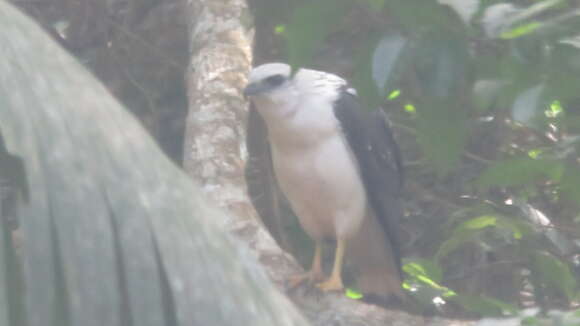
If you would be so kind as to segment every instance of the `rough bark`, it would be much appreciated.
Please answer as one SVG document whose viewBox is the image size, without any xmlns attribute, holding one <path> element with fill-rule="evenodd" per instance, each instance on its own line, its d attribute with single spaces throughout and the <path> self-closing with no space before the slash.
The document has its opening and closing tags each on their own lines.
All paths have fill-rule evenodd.
<svg viewBox="0 0 580 326">
<path fill-rule="evenodd" d="M 192 58 L 187 77 L 190 108 L 187 124 L 185 168 L 189 175 L 203 183 L 203 188 L 207 195 L 231 212 L 230 219 L 225 227 L 250 246 L 251 251 L 256 255 L 280 290 L 285 291 L 285 281 L 289 276 L 300 272 L 301 268 L 292 257 L 282 250 L 258 221 L 245 190 L 243 163 L 246 159 L 244 126 L 247 119 L 248 107 L 241 94 L 251 63 L 252 32 L 246 21 L 248 16 L 247 7 L 245 0 L 190 0 L 191 22 L 191 40 Z M 348 299 L 340 294 L 318 294 L 302 287 L 287 294 L 314 325 L 469 325 L 469 323 L 423 318 L 398 311 L 386 310 L 380 307 Z M 253 135 L 263 135 L 259 129 Z"/>
<path fill-rule="evenodd" d="M 189 100 L 189 112 L 187 120 L 184 156 L 184 167 L 192 177 L 202 183 L 204 191 L 221 206 L 229 210 L 238 218 L 252 218 L 253 212 L 245 194 L 243 183 L 244 137 L 243 122 L 246 112 L 246 107 L 241 90 L 246 81 L 245 77 L 251 64 L 251 29 L 242 24 L 242 19 L 249 14 L 244 0 L 190 0 L 188 4 L 191 14 L 191 61 L 186 76 Z"/>
</svg>

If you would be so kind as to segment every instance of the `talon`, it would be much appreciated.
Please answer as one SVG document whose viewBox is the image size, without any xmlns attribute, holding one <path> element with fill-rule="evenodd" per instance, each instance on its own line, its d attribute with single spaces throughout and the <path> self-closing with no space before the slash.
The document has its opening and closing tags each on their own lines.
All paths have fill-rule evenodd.
<svg viewBox="0 0 580 326">
<path fill-rule="evenodd" d="M 339 239 L 337 242 L 337 248 L 335 254 L 335 260 L 332 273 L 330 278 L 324 282 L 320 283 L 316 285 L 319 289 L 326 292 L 329 291 L 341 291 L 344 287 L 342 281 L 341 275 L 342 263 L 344 254 L 345 246 L 345 241 Z"/>
<path fill-rule="evenodd" d="M 315 283 L 323 280 L 324 279 L 324 275 L 320 272 L 314 271 L 309 271 L 309 272 L 297 275 L 292 276 L 287 280 L 289 289 L 293 289 L 297 287 L 306 282 L 313 283 Z"/>
<path fill-rule="evenodd" d="M 315 250 L 315 254 L 313 258 L 313 261 L 311 270 L 305 273 L 293 276 L 288 279 L 289 289 L 293 289 L 297 287 L 307 281 L 310 283 L 314 283 L 324 280 L 324 275 L 322 269 L 321 256 L 321 252 L 322 248 L 320 243 L 316 243 Z"/>
<path fill-rule="evenodd" d="M 331 291 L 340 291 L 345 288 L 344 287 L 342 282 L 340 278 L 331 278 L 326 281 L 321 283 L 319 283 L 315 286 L 321 290 L 326 292 Z"/>
<path fill-rule="evenodd" d="M 289 289 L 293 289 L 299 286 L 309 279 L 309 273 L 304 273 L 306 274 L 295 275 L 290 277 L 287 282 L 288 282 L 288 287 Z"/>
</svg>

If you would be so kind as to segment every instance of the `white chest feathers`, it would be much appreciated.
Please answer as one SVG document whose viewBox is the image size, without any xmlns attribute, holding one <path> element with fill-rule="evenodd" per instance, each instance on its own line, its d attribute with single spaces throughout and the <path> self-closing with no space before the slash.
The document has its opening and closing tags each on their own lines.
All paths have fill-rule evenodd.
<svg viewBox="0 0 580 326">
<path fill-rule="evenodd" d="M 275 173 L 280 186 L 287 197 L 302 226 L 311 237 L 317 240 L 340 237 L 346 239 L 351 238 L 357 232 L 366 213 L 367 202 L 365 191 L 356 162 L 346 143 L 341 131 L 335 125 L 331 128 L 313 128 L 314 121 L 303 120 L 302 131 L 294 134 L 293 140 L 278 141 L 275 137 L 281 135 L 272 135 L 272 153 Z"/>
<path fill-rule="evenodd" d="M 339 237 L 347 239 L 354 236 L 366 214 L 367 204 L 365 189 L 359 174 L 358 164 L 345 139 L 338 120 L 334 115 L 333 104 L 340 96 L 340 88 L 346 83 L 337 76 L 309 70 L 300 70 L 292 81 L 253 99 L 256 108 L 266 122 L 271 146 L 275 173 L 279 184 L 306 232 L 316 240 Z"/>
</svg>

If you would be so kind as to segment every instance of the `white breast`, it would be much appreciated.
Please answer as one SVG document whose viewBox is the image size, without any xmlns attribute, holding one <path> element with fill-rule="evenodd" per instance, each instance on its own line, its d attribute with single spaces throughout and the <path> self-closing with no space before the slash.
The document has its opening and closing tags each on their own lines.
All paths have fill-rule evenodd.
<svg viewBox="0 0 580 326">
<path fill-rule="evenodd" d="M 280 186 L 287 197 L 303 228 L 313 239 L 333 238 L 337 237 L 350 238 L 356 233 L 365 214 L 366 198 L 364 187 L 359 175 L 358 168 L 354 158 L 350 151 L 334 117 L 322 117 L 324 112 L 305 114 L 299 112 L 289 124 L 288 134 L 278 130 L 271 135 L 272 152 L 275 173 Z"/>
</svg>

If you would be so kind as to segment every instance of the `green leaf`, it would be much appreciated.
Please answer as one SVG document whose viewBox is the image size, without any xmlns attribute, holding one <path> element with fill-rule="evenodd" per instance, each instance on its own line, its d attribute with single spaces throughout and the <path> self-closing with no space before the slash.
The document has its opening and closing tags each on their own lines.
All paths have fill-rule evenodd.
<svg viewBox="0 0 580 326">
<path fill-rule="evenodd" d="M 422 283 L 427 285 L 433 288 L 440 289 L 446 289 L 446 288 L 440 285 L 436 282 L 429 278 L 423 275 L 419 275 L 415 277 L 417 278 L 416 279 Z"/>
<path fill-rule="evenodd" d="M 404 107 L 405 112 L 412 114 L 416 114 L 416 109 L 414 105 L 412 104 L 406 104 Z"/>
<path fill-rule="evenodd" d="M 506 187 L 515 186 L 520 186 L 528 183 L 541 177 L 545 177 L 556 181 L 560 180 L 564 172 L 564 168 L 562 162 L 556 160 L 544 159 L 533 159 L 529 157 L 520 157 L 497 162 L 487 168 L 476 181 L 476 183 L 480 189 L 486 189 L 492 186 Z"/>
<path fill-rule="evenodd" d="M 412 259 L 406 259 L 403 269 L 409 276 L 403 284 L 403 287 L 414 293 L 414 296 L 419 296 L 420 301 L 428 302 L 432 305 L 432 299 L 436 297 L 443 297 L 447 298 L 457 295 L 454 291 L 444 286 L 439 284 L 442 279 L 442 271 L 440 266 L 433 260 L 418 258 L 414 258 Z"/>
<path fill-rule="evenodd" d="M 528 156 L 533 159 L 539 159 L 539 158 L 543 151 L 542 149 L 535 149 L 528 151 Z"/>
<path fill-rule="evenodd" d="M 564 110 L 562 106 L 560 101 L 556 100 L 549 105 L 549 109 L 545 111 L 545 113 L 546 117 L 551 118 L 556 118 L 560 116 L 564 113 Z"/>
<path fill-rule="evenodd" d="M 512 107 L 512 116 L 515 121 L 527 126 L 536 128 L 540 127 L 539 121 L 540 115 L 547 104 L 547 101 L 545 100 L 543 95 L 545 86 L 543 84 L 539 84 L 524 91 L 517 96 Z"/>
<path fill-rule="evenodd" d="M 345 292 L 345 296 L 351 299 L 358 300 L 363 298 L 364 297 L 363 294 L 355 290 L 350 288 L 346 288 Z"/>
<path fill-rule="evenodd" d="M 548 253 L 542 252 L 537 252 L 533 254 L 532 259 L 533 271 L 539 276 L 539 280 L 548 286 L 556 289 L 563 294 L 571 301 L 574 297 L 577 287 L 577 283 L 568 265 L 557 258 Z"/>
<path fill-rule="evenodd" d="M 377 107 L 384 102 L 387 96 L 387 90 L 394 88 L 394 84 L 397 79 L 397 73 L 403 69 L 403 62 L 400 58 L 406 42 L 399 34 L 381 34 L 373 34 L 368 37 L 365 45 L 358 52 L 355 58 L 356 66 L 355 74 L 352 79 L 353 84 L 359 92 L 359 96 L 366 106 L 372 109 Z M 393 97 L 396 91 L 389 94 Z"/>
<path fill-rule="evenodd" d="M 513 39 L 530 34 L 531 33 L 537 29 L 542 26 L 542 24 L 537 22 L 533 22 L 513 28 L 507 31 L 505 31 L 500 34 L 500 38 L 505 39 Z"/>
<path fill-rule="evenodd" d="M 342 17 L 351 4 L 351 1 L 345 0 L 319 0 L 313 1 L 295 9 L 291 17 L 290 22 L 286 27 L 286 38 L 288 50 L 288 61 L 294 71 L 299 68 L 309 63 L 317 50 L 321 48 L 327 35 L 331 32 L 333 26 L 336 26 L 336 21 L 337 17 Z"/>
<path fill-rule="evenodd" d="M 389 94 L 387 98 L 389 99 L 387 100 L 393 100 L 399 97 L 401 93 L 402 92 L 398 89 L 395 90 L 390 93 Z"/>
<path fill-rule="evenodd" d="M 533 232 L 532 228 L 527 224 L 521 221 L 514 218 L 502 217 L 497 219 L 497 227 L 498 227 L 512 231 L 513 238 L 517 240 L 521 240 L 525 235 L 532 234 Z"/>
<path fill-rule="evenodd" d="M 530 7 L 523 9 L 515 7 L 513 4 L 505 3 L 495 4 L 487 8 L 482 20 L 485 29 L 489 37 L 500 37 L 504 39 L 512 39 L 529 34 L 541 27 L 542 23 L 534 21 L 534 22 L 525 23 L 526 21 L 543 13 L 563 3 L 565 0 L 547 0 L 545 1 L 540 1 Z"/>
<path fill-rule="evenodd" d="M 498 218 L 494 216 L 482 216 L 471 219 L 460 224 L 454 229 L 452 235 L 442 243 L 434 257 L 437 261 L 446 256 L 451 252 L 455 250 L 463 244 L 474 240 L 480 232 L 482 230 L 489 226 L 495 226 Z"/>
<path fill-rule="evenodd" d="M 465 243 L 472 241 L 474 237 L 478 232 L 473 230 L 469 230 L 465 229 L 460 232 L 459 231 L 453 232 L 453 235 L 442 243 L 434 257 L 438 261 L 445 257 L 450 253 L 455 250 L 460 246 Z"/>
<path fill-rule="evenodd" d="M 539 1 L 535 4 L 519 12 L 510 19 L 510 23 L 515 24 L 539 15 L 552 8 L 563 3 L 566 0 L 545 0 L 543 1 Z"/>
<path fill-rule="evenodd" d="M 429 259 L 417 258 L 413 258 L 411 259 L 406 259 L 404 264 L 403 269 L 406 273 L 413 277 L 423 276 L 428 278 L 436 282 L 442 282 L 442 270 L 440 266 L 434 261 Z"/>
<path fill-rule="evenodd" d="M 372 76 L 379 93 L 379 97 L 383 97 L 388 89 L 392 88 L 395 77 L 393 76 L 396 71 L 407 42 L 407 39 L 398 33 L 391 33 L 384 35 L 377 45 L 372 57 Z"/>
<path fill-rule="evenodd" d="M 509 3 L 498 3 L 487 7 L 484 13 L 481 21 L 485 31 L 488 37 L 493 38 L 498 37 L 501 33 L 507 24 L 509 18 L 515 16 L 515 14 L 522 11 L 514 5 Z"/>
<path fill-rule="evenodd" d="M 496 226 L 497 224 L 497 217 L 495 216 L 481 216 L 472 219 L 463 223 L 463 227 L 467 229 L 473 230 L 482 229 L 491 226 Z"/>
<path fill-rule="evenodd" d="M 286 30 L 286 26 L 282 24 L 278 25 L 276 25 L 274 29 L 274 33 L 277 34 L 284 34 Z"/>
<path fill-rule="evenodd" d="M 447 240 L 442 243 L 434 258 L 438 261 L 465 243 L 474 241 L 479 235 L 482 232 L 489 227 L 495 227 L 511 231 L 514 239 L 519 240 L 526 234 L 531 232 L 530 228 L 523 223 L 511 218 L 499 215 L 482 215 L 484 216 L 475 217 L 463 222 L 454 228 L 452 235 Z"/>
</svg>

